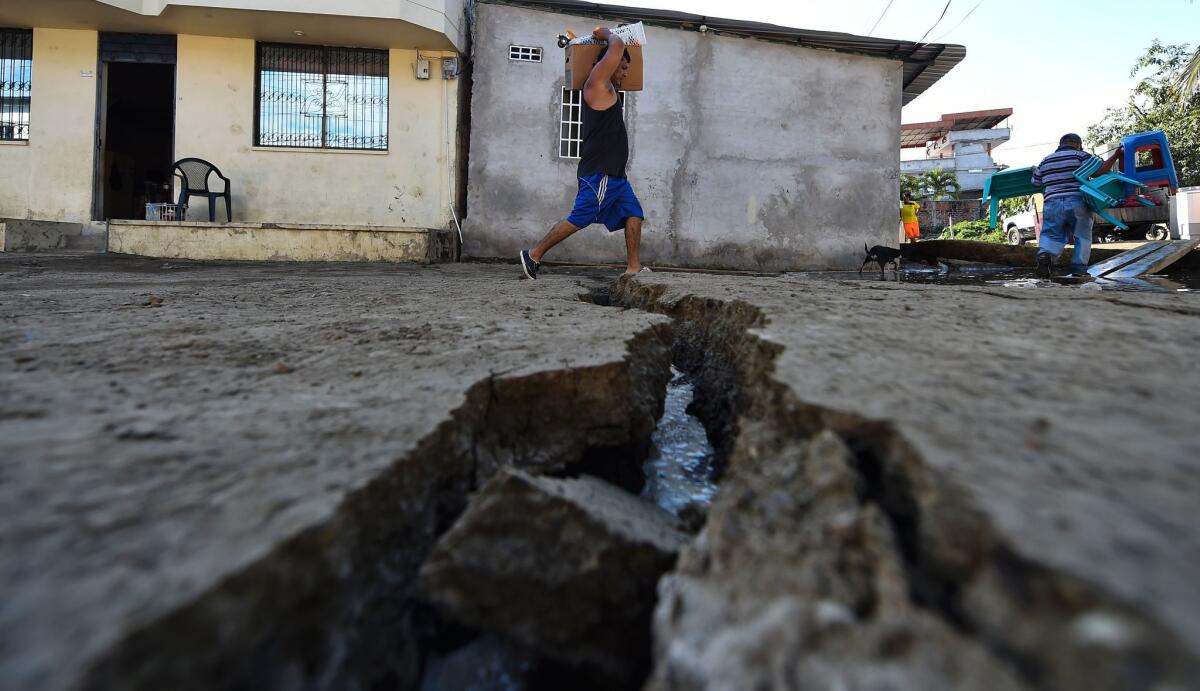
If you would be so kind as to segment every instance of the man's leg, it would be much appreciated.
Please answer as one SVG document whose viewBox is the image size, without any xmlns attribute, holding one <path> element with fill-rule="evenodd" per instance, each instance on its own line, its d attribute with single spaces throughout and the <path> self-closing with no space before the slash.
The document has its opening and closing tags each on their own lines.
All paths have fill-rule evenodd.
<svg viewBox="0 0 1200 691">
<path fill-rule="evenodd" d="M 556 224 L 537 246 L 531 249 L 529 253 L 531 258 L 536 262 L 541 262 L 544 255 L 552 248 L 579 230 L 580 228 L 576 226 L 564 219 Z"/>
<path fill-rule="evenodd" d="M 1062 251 L 1066 243 L 1066 221 L 1064 217 L 1064 205 L 1060 199 L 1053 199 L 1046 202 L 1043 211 L 1043 228 L 1039 238 L 1039 249 L 1037 257 L 1037 273 L 1040 278 L 1049 278 L 1051 269 L 1056 259 Z"/>
<path fill-rule="evenodd" d="M 1083 201 L 1079 201 L 1073 210 L 1074 218 L 1074 249 L 1071 264 L 1072 273 L 1078 275 L 1086 274 L 1089 261 L 1092 242 L 1092 231 L 1094 220 L 1091 209 Z"/>
<path fill-rule="evenodd" d="M 640 271 L 642 267 L 640 260 L 640 245 L 641 231 L 643 220 L 637 217 L 628 217 L 624 228 L 627 250 L 627 268 L 626 273 L 635 273 Z"/>
</svg>

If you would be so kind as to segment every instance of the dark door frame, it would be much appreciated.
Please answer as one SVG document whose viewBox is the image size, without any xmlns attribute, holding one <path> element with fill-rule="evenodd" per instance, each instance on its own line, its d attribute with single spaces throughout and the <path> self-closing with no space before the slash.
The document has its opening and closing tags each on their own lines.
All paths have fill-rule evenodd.
<svg viewBox="0 0 1200 691">
<path fill-rule="evenodd" d="M 177 51 L 177 36 L 172 34 L 146 34 L 99 32 L 97 66 L 95 71 L 97 92 L 94 125 L 92 216 L 93 221 L 106 221 L 104 195 L 106 174 L 104 156 L 106 150 L 108 65 L 115 62 L 166 64 L 176 66 L 172 80 L 171 139 L 172 158 L 175 156 L 175 137 L 177 92 L 178 88 Z"/>
</svg>

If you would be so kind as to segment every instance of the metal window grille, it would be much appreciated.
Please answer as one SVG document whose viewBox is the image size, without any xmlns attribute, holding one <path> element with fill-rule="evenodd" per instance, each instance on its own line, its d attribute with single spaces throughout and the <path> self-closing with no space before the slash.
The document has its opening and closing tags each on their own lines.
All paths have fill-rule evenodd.
<svg viewBox="0 0 1200 691">
<path fill-rule="evenodd" d="M 32 84 L 32 30 L 0 29 L 0 141 L 24 141 L 29 139 L 29 120 Z"/>
<path fill-rule="evenodd" d="M 317 46 L 259 43 L 257 47 L 255 142 L 257 146 L 371 150 L 388 150 L 389 86 L 389 56 L 387 51 Z"/>
<path fill-rule="evenodd" d="M 561 97 L 559 150 L 560 158 L 576 159 L 580 158 L 582 119 L 582 90 L 575 90 L 563 88 Z M 622 107 L 625 103 L 626 92 L 620 90 L 619 97 Z"/>
<path fill-rule="evenodd" d="M 509 59 L 514 61 L 537 62 L 542 62 L 542 48 L 536 47 L 514 45 L 510 45 L 509 50 Z"/>
<path fill-rule="evenodd" d="M 582 115 L 582 91 L 563 88 L 561 101 L 560 154 L 560 158 L 580 158 Z"/>
</svg>

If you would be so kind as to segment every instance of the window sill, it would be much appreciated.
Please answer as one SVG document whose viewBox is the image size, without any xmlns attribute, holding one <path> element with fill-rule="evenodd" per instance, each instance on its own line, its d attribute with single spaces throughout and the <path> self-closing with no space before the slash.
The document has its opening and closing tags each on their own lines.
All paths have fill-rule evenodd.
<svg viewBox="0 0 1200 691">
<path fill-rule="evenodd" d="M 29 140 L 0 140 L 0 145 L 5 146 L 29 146 Z"/>
<path fill-rule="evenodd" d="M 353 154 L 378 156 L 383 155 L 385 156 L 390 154 L 390 150 L 371 150 L 349 149 L 315 148 L 291 147 L 274 147 L 252 146 L 250 150 L 265 152 L 297 153 L 320 154 L 351 155 Z"/>
</svg>

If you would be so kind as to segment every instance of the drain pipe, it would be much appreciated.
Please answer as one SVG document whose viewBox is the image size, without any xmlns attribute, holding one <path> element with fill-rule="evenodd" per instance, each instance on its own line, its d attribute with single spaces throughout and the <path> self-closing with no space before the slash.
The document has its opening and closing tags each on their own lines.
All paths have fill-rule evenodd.
<svg viewBox="0 0 1200 691">
<path fill-rule="evenodd" d="M 463 235 L 460 223 L 455 210 L 453 200 L 451 200 L 449 204 L 450 209 L 456 226 L 458 235 L 460 242 L 460 246 L 464 243 Z"/>
<path fill-rule="evenodd" d="M 454 183 L 451 160 L 451 148 L 450 137 L 454 127 L 450 124 L 451 116 L 449 105 L 449 81 L 446 77 L 443 68 L 443 108 L 447 120 L 444 140 L 445 156 L 444 160 L 447 170 L 447 200 L 456 228 L 460 243 L 459 252 L 460 257 L 464 244 L 464 240 L 460 221 L 457 216 L 455 206 Z M 462 60 L 463 56 L 459 55 L 456 50 L 456 60 Z M 456 102 L 456 109 L 462 107 L 461 103 Z M 462 71 L 460 66 L 457 71 Z"/>
</svg>

